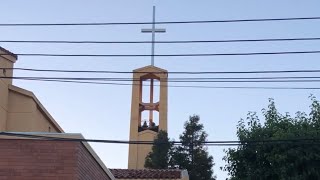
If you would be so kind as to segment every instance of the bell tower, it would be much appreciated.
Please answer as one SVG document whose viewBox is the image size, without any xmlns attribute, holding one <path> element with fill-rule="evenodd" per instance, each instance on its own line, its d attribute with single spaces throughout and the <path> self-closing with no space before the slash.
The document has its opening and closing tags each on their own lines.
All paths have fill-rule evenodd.
<svg viewBox="0 0 320 180">
<path fill-rule="evenodd" d="M 152 28 L 144 29 L 141 30 L 142 33 L 151 33 L 152 37 L 151 45 L 151 65 L 133 70 L 132 97 L 131 108 L 130 131 L 130 141 L 153 141 L 160 129 L 161 130 L 167 131 L 167 113 L 168 85 L 167 87 L 168 73 L 166 70 L 154 66 L 155 38 L 156 33 L 165 33 L 166 29 L 155 27 L 155 6 L 153 6 L 153 19 Z M 144 167 L 145 159 L 150 151 L 151 153 L 152 145 L 140 144 L 130 144 L 129 148 L 128 169 L 143 169 Z M 158 114 L 158 122 L 156 121 L 155 114 Z M 155 87 L 160 90 L 155 91 Z M 156 101 L 155 97 L 159 97 Z M 143 97 L 148 97 L 147 100 Z"/>
<path fill-rule="evenodd" d="M 168 72 L 165 70 L 152 65 L 140 68 L 133 71 L 132 101 L 131 106 L 130 134 L 130 141 L 153 141 L 160 129 L 167 131 L 167 107 L 168 91 L 167 84 Z M 134 144 L 130 144 L 129 148 L 128 169 L 143 169 L 144 167 L 145 158 L 150 151 L 151 151 L 152 145 Z M 159 115 L 158 122 L 155 122 L 154 114 L 156 113 L 160 114 Z M 156 86 L 155 82 L 159 88 L 158 94 L 154 94 L 154 90 Z M 144 102 L 143 97 L 146 95 L 150 97 L 148 102 Z M 142 114 L 145 114 L 146 111 L 148 115 L 148 119 L 143 119 Z M 154 95 L 159 97 L 158 101 L 154 101 Z M 150 88 L 148 92 L 142 92 L 146 88 Z M 146 85 L 144 84 L 148 81 L 150 84 Z"/>
</svg>

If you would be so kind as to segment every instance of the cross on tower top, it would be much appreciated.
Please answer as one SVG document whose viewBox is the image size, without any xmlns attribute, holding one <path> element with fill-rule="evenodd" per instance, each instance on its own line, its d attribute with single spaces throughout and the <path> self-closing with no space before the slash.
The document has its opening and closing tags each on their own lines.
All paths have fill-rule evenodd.
<svg viewBox="0 0 320 180">
<path fill-rule="evenodd" d="M 144 33 L 152 33 L 152 39 L 151 44 L 152 42 L 151 53 L 151 64 L 153 67 L 154 63 L 154 59 L 155 43 L 155 33 L 165 33 L 166 31 L 166 29 L 162 28 L 156 28 L 155 25 L 155 17 L 156 9 L 154 5 L 153 8 L 153 15 L 152 28 L 150 29 L 142 29 L 141 32 Z"/>
</svg>

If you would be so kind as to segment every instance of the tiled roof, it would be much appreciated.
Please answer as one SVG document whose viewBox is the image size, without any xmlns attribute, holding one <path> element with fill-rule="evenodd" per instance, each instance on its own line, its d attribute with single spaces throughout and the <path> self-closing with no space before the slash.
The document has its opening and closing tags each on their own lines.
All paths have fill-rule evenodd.
<svg viewBox="0 0 320 180">
<path fill-rule="evenodd" d="M 118 179 L 177 179 L 181 178 L 181 170 L 175 169 L 110 169 L 110 170 L 117 180 Z"/>
<path fill-rule="evenodd" d="M 4 48 L 0 46 L 0 51 L 3 51 L 8 54 L 12 56 L 17 59 L 17 55 L 13 53 L 8 50 L 7 50 Z"/>
</svg>

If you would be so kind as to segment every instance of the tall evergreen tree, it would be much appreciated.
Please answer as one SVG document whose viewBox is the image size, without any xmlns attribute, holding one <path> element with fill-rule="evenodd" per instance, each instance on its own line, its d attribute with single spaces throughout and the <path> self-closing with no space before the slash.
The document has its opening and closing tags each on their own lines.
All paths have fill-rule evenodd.
<svg viewBox="0 0 320 180">
<path fill-rule="evenodd" d="M 171 156 L 170 165 L 174 167 L 177 167 L 181 169 L 187 169 L 189 174 L 190 180 L 213 180 L 213 167 L 214 163 L 213 161 L 213 157 L 209 155 L 207 149 L 204 145 L 203 142 L 207 140 L 207 134 L 204 130 L 204 126 L 199 122 L 200 120 L 199 116 L 195 115 L 189 118 L 189 119 L 184 125 L 185 130 L 181 136 L 180 134 L 180 140 L 182 144 L 173 148 L 171 152 Z"/>
<path fill-rule="evenodd" d="M 160 130 L 157 136 L 154 141 L 154 146 L 153 144 L 152 150 L 147 156 L 145 160 L 145 165 L 143 165 L 147 168 L 156 169 L 168 169 L 169 165 L 169 152 L 171 148 L 172 145 L 171 144 L 169 141 L 168 135 L 166 131 Z"/>
</svg>

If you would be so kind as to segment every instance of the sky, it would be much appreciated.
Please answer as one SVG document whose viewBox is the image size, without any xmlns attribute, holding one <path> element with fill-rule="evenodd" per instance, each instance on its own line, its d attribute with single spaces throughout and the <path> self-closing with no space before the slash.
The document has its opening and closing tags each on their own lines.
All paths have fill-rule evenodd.
<svg viewBox="0 0 320 180">
<path fill-rule="evenodd" d="M 105 0 L 58 0 L 50 1 L 32 0 L 26 1 L 13 0 L 1 2 L 0 23 L 66 23 L 89 22 L 150 22 L 152 18 L 152 5 L 157 6 L 156 21 L 216 20 L 301 17 L 319 16 L 320 1 L 315 0 L 303 1 L 281 0 L 257 1 L 249 0 L 237 1 L 225 0 L 221 1 L 205 0 L 200 1 L 178 0 L 163 0 L 159 1 L 145 0 L 119 0 L 115 1 Z M 293 115 L 297 111 L 309 112 L 310 94 L 320 97 L 319 90 L 223 89 L 169 88 L 168 105 L 168 131 L 170 137 L 177 140 L 183 129 L 184 122 L 193 114 L 199 115 L 210 140 L 236 140 L 236 126 L 240 118 L 246 118 L 248 111 L 256 111 L 261 116 L 261 109 L 267 107 L 269 98 L 274 98 L 279 111 L 283 113 L 288 112 Z M 65 131 L 71 133 L 82 133 L 86 138 L 128 140 L 129 136 L 131 93 L 131 86 L 92 85 L 14 80 L 15 85 L 34 92 L 36 96 Z M 320 20 L 306 20 L 301 21 L 226 23 L 194 24 L 163 24 L 156 27 L 166 28 L 167 32 L 156 36 L 157 40 L 212 40 L 235 39 L 280 38 L 319 37 L 320 27 Z M 155 65 L 169 71 L 245 71 L 319 69 L 319 54 L 297 54 L 292 55 L 228 56 L 200 57 L 156 57 Z M 149 28 L 151 25 L 129 25 L 131 26 L 49 27 L 0 27 L 0 40 L 63 40 L 130 41 L 151 41 L 151 34 L 141 34 L 141 28 Z M 150 57 L 38 57 L 20 56 L 14 67 L 42 69 L 97 70 L 130 71 L 150 64 Z M 214 53 L 268 52 L 287 51 L 304 51 L 319 50 L 320 41 L 297 41 L 293 42 L 265 42 L 186 44 L 156 44 L 156 54 Z M 151 46 L 147 44 L 98 44 L 92 45 L 34 44 L 0 43 L 1 46 L 15 53 L 97 54 L 149 54 Z M 108 168 L 127 168 L 128 145 L 91 143 L 93 147 Z M 308 87 L 320 87 L 319 83 L 210 83 L 179 84 L 173 82 L 169 85 L 247 86 Z M 221 171 L 220 167 L 225 165 L 223 149 L 230 147 L 209 147 L 208 151 L 214 158 L 215 163 L 214 172 L 219 180 L 228 177 L 227 172 Z M 37 73 L 15 71 L 14 76 L 106 77 L 106 75 Z M 170 74 L 168 78 L 183 77 L 192 77 L 188 76 Z M 120 75 L 110 75 L 107 77 L 119 77 Z M 120 76 L 131 78 L 130 74 Z M 317 76 L 309 73 L 303 75 Z M 246 76 L 228 75 L 234 77 Z"/>
</svg>

